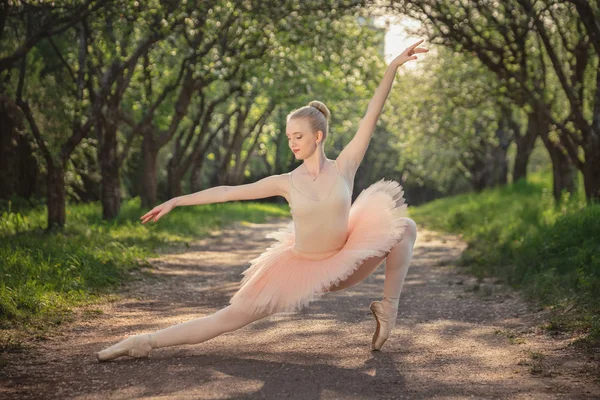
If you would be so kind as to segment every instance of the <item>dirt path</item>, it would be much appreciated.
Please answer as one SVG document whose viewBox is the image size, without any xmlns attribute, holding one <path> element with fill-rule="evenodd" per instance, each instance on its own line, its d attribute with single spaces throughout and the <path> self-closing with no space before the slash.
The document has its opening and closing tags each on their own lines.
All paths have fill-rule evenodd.
<svg viewBox="0 0 600 400">
<path fill-rule="evenodd" d="M 590 361 L 567 346 L 572 338 L 547 336 L 536 326 L 544 321 L 545 313 L 532 310 L 514 291 L 492 283 L 477 285 L 474 279 L 458 272 L 453 263 L 465 247 L 457 238 L 421 229 L 401 299 L 399 315 L 395 330 L 381 352 L 371 352 L 369 347 L 376 324 L 368 309 L 370 302 L 381 298 L 384 275 L 383 265 L 362 284 L 345 291 L 329 293 L 299 314 L 272 316 L 198 345 L 156 349 L 145 359 L 120 358 L 106 363 L 97 363 L 93 353 L 132 334 L 148 332 L 211 313 L 225 306 L 237 287 L 248 261 L 264 250 L 272 241 L 264 237 L 266 233 L 284 226 L 286 221 L 275 221 L 268 224 L 249 224 L 214 233 L 213 237 L 198 241 L 184 252 L 166 254 L 152 261 L 153 271 L 124 289 L 125 299 L 98 307 L 103 313 L 80 310 L 76 322 L 63 326 L 47 340 L 37 343 L 30 352 L 8 354 L 9 365 L 0 381 L 0 399 L 129 399 L 133 398 L 176 399 L 284 398 L 315 399 L 460 399 L 465 398 L 532 399 L 600 399 L 600 385 L 593 380 L 598 368 Z"/>
</svg>

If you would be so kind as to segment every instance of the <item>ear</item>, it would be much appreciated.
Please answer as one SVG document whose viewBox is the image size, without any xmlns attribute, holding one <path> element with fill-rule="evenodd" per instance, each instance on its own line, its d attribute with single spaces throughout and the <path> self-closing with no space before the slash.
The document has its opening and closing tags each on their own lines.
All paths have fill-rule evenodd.
<svg viewBox="0 0 600 400">
<path fill-rule="evenodd" d="M 316 137 L 317 135 L 316 139 L 317 141 L 322 142 L 323 134 L 323 132 L 319 130 L 318 132 L 317 130 Z"/>
</svg>

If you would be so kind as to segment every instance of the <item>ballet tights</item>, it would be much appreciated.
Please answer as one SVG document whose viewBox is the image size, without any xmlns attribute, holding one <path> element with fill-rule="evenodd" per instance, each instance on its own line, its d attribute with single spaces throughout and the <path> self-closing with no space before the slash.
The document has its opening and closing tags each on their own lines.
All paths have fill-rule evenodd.
<svg viewBox="0 0 600 400">
<path fill-rule="evenodd" d="M 345 280 L 341 282 L 336 286 L 331 286 L 330 291 L 337 291 L 349 288 L 361 282 L 374 272 L 385 259 L 386 261 L 385 278 L 382 302 L 389 316 L 393 317 L 397 315 L 397 311 L 401 292 L 409 268 L 413 250 L 417 235 L 417 227 L 415 222 L 410 218 L 406 218 L 407 224 L 403 239 L 399 242 L 384 256 L 369 258 L 351 275 Z"/>
<path fill-rule="evenodd" d="M 153 332 L 150 341 L 152 348 L 158 348 L 186 344 L 195 344 L 203 342 L 227 332 L 239 329 L 255 321 L 265 318 L 271 314 L 266 311 L 260 314 L 253 314 L 235 305 L 230 305 L 210 315 L 198 318 Z M 355 273 L 335 287 L 335 291 L 353 286 L 363 280 L 374 271 L 385 258 L 386 264 L 382 304 L 393 322 L 397 316 L 399 300 L 405 278 L 407 274 L 417 233 L 415 222 L 408 217 L 407 227 L 403 238 L 386 256 L 376 259 L 367 260 Z"/>
<path fill-rule="evenodd" d="M 184 344 L 197 344 L 208 340 L 224 333 L 233 331 L 241 328 L 253 322 L 271 315 L 267 311 L 260 314 L 253 314 L 241 309 L 238 306 L 230 305 L 210 315 L 198 318 L 153 332 L 150 341 L 152 348 L 159 348 Z"/>
<path fill-rule="evenodd" d="M 388 254 L 386 260 L 385 278 L 382 303 L 391 321 L 395 321 L 397 315 L 400 296 L 406 276 L 408 271 L 417 234 L 416 225 L 413 220 L 409 218 L 403 240 L 398 243 Z"/>
</svg>

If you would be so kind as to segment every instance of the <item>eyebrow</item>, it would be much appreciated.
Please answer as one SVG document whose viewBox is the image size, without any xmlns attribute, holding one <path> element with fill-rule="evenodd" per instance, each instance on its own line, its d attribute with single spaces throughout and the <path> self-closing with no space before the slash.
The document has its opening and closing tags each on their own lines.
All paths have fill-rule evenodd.
<svg viewBox="0 0 600 400">
<path fill-rule="evenodd" d="M 293 132 L 292 135 L 298 133 L 303 133 L 301 132 Z M 286 136 L 290 136 L 287 134 L 286 132 Z"/>
</svg>

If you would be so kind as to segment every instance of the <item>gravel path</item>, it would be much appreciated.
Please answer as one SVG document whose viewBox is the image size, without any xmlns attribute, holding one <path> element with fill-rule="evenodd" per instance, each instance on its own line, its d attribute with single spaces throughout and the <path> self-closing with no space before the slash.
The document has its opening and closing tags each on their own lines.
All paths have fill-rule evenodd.
<svg viewBox="0 0 600 400">
<path fill-rule="evenodd" d="M 249 398 L 344 399 L 599 399 L 598 366 L 588 357 L 567 345 L 575 339 L 565 336 L 550 336 L 537 327 L 546 321 L 547 311 L 533 309 L 515 291 L 491 281 L 480 283 L 460 271 L 454 263 L 466 245 L 456 237 L 420 229 L 412 261 L 401 298 L 399 315 L 396 327 L 381 352 L 370 352 L 370 344 L 375 322 L 368 308 L 371 301 L 381 299 L 384 275 L 383 265 L 364 282 L 348 290 L 327 294 L 300 313 L 275 315 L 197 345 L 156 349 L 145 359 L 120 358 L 106 363 L 97 363 L 94 353 L 130 335 L 149 332 L 212 313 L 225 306 L 236 290 L 248 262 L 273 242 L 264 235 L 285 225 L 285 219 L 263 224 L 239 224 L 196 242 L 189 249 L 165 252 L 161 257 L 151 260 L 152 270 L 141 274 L 139 280 L 122 288 L 123 299 L 87 309 L 78 309 L 75 321 L 58 328 L 46 340 L 34 342 L 28 351 L 4 354 L 8 362 L 0 377 L 0 399 L 226 399 Z"/>
</svg>

